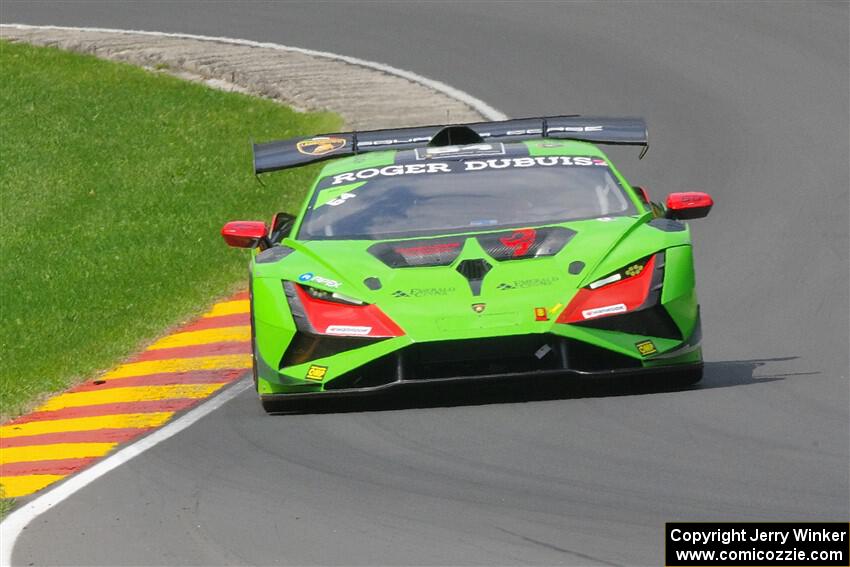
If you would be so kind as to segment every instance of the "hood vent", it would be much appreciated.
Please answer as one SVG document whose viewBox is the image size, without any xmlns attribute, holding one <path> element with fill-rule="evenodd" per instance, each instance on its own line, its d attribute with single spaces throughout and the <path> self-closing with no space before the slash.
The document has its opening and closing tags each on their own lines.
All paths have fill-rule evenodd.
<svg viewBox="0 0 850 567">
<path fill-rule="evenodd" d="M 490 271 L 492 267 L 488 262 L 483 259 L 475 259 L 471 260 L 464 260 L 459 263 L 456 270 L 467 279 L 474 296 L 480 295 L 481 285 L 486 274 Z"/>
<path fill-rule="evenodd" d="M 485 234 L 476 237 L 479 243 L 489 256 L 498 261 L 504 261 L 553 256 L 562 250 L 566 245 L 577 233 L 573 230 L 562 227 L 545 227 L 543 228 L 523 228 L 510 231 Z"/>
<path fill-rule="evenodd" d="M 392 268 L 423 267 L 447 266 L 453 263 L 459 255 L 465 241 L 465 237 L 460 236 L 456 237 L 447 237 L 375 243 L 367 249 L 370 254 Z"/>
</svg>

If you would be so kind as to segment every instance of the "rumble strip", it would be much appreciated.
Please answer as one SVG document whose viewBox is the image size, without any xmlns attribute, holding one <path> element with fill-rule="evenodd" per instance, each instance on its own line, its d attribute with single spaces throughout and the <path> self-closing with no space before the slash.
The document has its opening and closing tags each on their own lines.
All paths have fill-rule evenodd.
<svg viewBox="0 0 850 567">
<path fill-rule="evenodd" d="M 247 293 L 243 292 L 217 304 L 206 314 L 157 341 L 145 350 L 112 370 L 50 399 L 32 412 L 0 426 L 0 481 L 6 498 L 27 496 L 89 466 L 122 446 L 162 426 L 239 378 L 251 367 L 250 326 Z"/>
</svg>

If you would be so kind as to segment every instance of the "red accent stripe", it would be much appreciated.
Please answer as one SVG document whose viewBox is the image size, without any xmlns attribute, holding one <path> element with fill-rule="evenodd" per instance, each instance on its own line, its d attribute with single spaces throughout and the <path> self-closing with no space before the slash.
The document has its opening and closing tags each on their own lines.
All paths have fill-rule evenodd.
<svg viewBox="0 0 850 567">
<path fill-rule="evenodd" d="M 14 447 L 66 443 L 125 442 L 151 431 L 147 428 L 127 428 L 125 429 L 104 429 L 84 431 L 49 433 L 29 436 L 6 438 L 0 438 L 0 449 L 4 449 Z"/>
<path fill-rule="evenodd" d="M 214 328 L 247 325 L 250 323 L 250 315 L 247 313 L 237 313 L 233 314 L 199 319 L 179 328 L 176 332 L 185 332 L 209 329 Z"/>
<path fill-rule="evenodd" d="M 66 408 L 52 411 L 35 412 L 21 417 L 8 423 L 8 425 L 17 425 L 31 422 L 101 416 L 127 414 L 163 412 L 168 411 L 180 411 L 200 401 L 201 399 L 185 398 L 152 401 L 122 402 Z"/>
<path fill-rule="evenodd" d="M 181 358 L 195 358 L 199 357 L 232 354 L 245 354 L 251 352 L 250 341 L 239 341 L 237 342 L 221 342 L 160 349 L 150 350 L 145 351 L 128 360 L 128 362 L 138 362 L 154 360 L 174 359 Z"/>
<path fill-rule="evenodd" d="M 13 463 L 0 466 L 0 475 L 5 476 L 18 476 L 38 474 L 63 475 L 73 473 L 99 459 L 99 457 L 87 457 L 85 458 L 78 458 L 54 460 Z"/>
<path fill-rule="evenodd" d="M 162 373 L 109 380 L 98 384 L 96 379 L 85 383 L 68 391 L 70 392 L 80 392 L 123 387 L 172 385 L 179 384 L 205 384 L 225 382 L 231 382 L 246 374 L 246 369 L 223 369 L 221 370 L 202 370 L 173 373 Z"/>
</svg>

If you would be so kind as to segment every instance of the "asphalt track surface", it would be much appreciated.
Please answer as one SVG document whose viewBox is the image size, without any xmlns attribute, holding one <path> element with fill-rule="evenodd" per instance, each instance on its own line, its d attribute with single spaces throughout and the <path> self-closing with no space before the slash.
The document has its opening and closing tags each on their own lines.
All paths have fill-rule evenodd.
<svg viewBox="0 0 850 567">
<path fill-rule="evenodd" d="M 245 38 L 347 54 L 408 69 L 463 89 L 512 116 L 564 113 L 643 115 L 650 125 L 652 148 L 642 163 L 626 152 L 614 153 L 630 181 L 646 185 L 654 197 L 696 187 L 711 192 L 718 202 L 708 219 L 693 222 L 707 370 L 702 386 L 688 390 L 604 386 L 540 388 L 518 403 L 516 390 L 417 392 L 406 400 L 391 399 L 343 412 L 266 417 L 249 391 L 190 428 L 102 478 L 36 520 L 19 538 L 13 558 L 19 564 L 662 564 L 665 520 L 848 520 L 848 474 L 848 185 L 848 83 L 848 4 L 421 4 L 59 3 L 3 2 L 2 22 L 130 28 Z"/>
</svg>

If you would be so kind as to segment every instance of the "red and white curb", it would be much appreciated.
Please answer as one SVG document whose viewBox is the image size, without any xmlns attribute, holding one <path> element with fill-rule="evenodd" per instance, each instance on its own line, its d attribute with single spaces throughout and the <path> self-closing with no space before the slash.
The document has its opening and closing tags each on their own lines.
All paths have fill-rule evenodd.
<svg viewBox="0 0 850 567">
<path fill-rule="evenodd" d="M 23 496 L 51 487 L 12 512 L 0 525 L 0 567 L 11 565 L 12 551 L 18 536 L 35 518 L 110 471 L 195 423 L 252 386 L 248 380 L 226 387 L 244 375 L 251 365 L 249 311 L 246 294 L 241 294 L 216 305 L 199 319 L 158 341 L 144 352 L 106 374 L 47 401 L 32 413 L 0 426 L 0 480 L 8 497 Z M 3 24 L 3 28 L 78 30 L 119 33 L 138 33 L 156 37 L 196 39 L 301 53 L 340 61 L 394 75 L 428 87 L 466 104 L 490 120 L 505 120 L 507 116 L 484 102 L 458 89 L 411 72 L 379 63 L 341 55 L 263 42 L 186 34 L 94 28 L 81 28 Z"/>
<path fill-rule="evenodd" d="M 0 426 L 0 482 L 5 497 L 27 496 L 89 466 L 112 452 L 119 446 L 149 433 L 241 377 L 251 365 L 249 306 L 246 292 L 217 304 L 197 320 L 160 339 L 144 351 L 112 370 L 50 399 L 30 413 Z"/>
</svg>

